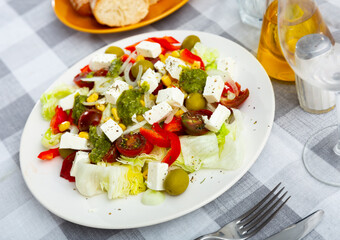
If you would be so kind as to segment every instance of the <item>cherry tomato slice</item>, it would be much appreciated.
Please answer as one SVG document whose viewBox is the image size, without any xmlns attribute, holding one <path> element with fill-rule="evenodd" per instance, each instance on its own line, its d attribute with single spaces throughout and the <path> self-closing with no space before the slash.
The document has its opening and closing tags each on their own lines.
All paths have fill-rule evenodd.
<svg viewBox="0 0 340 240">
<path fill-rule="evenodd" d="M 147 154 L 148 154 L 153 150 L 154 146 L 153 144 L 148 141 L 146 141 L 146 144 L 144 148 L 140 154 L 144 153 Z"/>
<path fill-rule="evenodd" d="M 146 144 L 146 140 L 144 136 L 139 133 L 134 133 L 136 134 L 127 134 L 122 136 L 116 140 L 116 146 L 119 152 L 123 155 L 129 157 L 134 157 L 140 154 L 143 150 Z"/>
<path fill-rule="evenodd" d="M 102 114 L 103 113 L 98 110 L 94 109 L 88 109 L 90 110 L 86 110 L 79 118 L 78 123 L 78 127 L 80 131 L 88 131 L 91 125 L 95 126 L 99 124 L 101 120 Z"/>
<path fill-rule="evenodd" d="M 106 162 L 110 163 L 115 162 L 116 162 L 116 160 L 119 156 L 120 154 L 117 149 L 115 144 L 112 144 L 108 152 L 103 158 L 103 161 Z"/>
<path fill-rule="evenodd" d="M 82 81 L 81 78 L 85 78 L 90 72 L 82 72 L 80 73 L 74 77 L 74 80 L 73 80 L 75 84 L 81 88 L 84 87 L 89 87 L 87 88 L 92 89 L 94 86 L 94 82 L 90 82 Z"/>
<path fill-rule="evenodd" d="M 197 135 L 195 136 L 206 134 L 209 130 L 205 128 L 205 125 L 202 115 L 206 115 L 204 114 L 199 113 L 196 111 L 188 111 L 183 114 L 181 118 L 183 127 L 185 132 L 190 135 Z"/>
</svg>

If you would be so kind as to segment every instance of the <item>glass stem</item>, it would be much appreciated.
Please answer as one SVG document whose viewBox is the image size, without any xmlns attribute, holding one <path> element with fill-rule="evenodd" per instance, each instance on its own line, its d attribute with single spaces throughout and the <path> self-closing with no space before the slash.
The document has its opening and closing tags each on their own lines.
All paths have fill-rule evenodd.
<svg viewBox="0 0 340 240">
<path fill-rule="evenodd" d="M 336 93 L 335 91 L 336 101 L 336 106 L 337 122 L 337 127 L 338 141 L 336 145 L 335 145 L 333 149 L 335 153 L 336 154 L 340 156 L 340 108 L 339 110 L 340 106 L 340 93 L 338 90 Z"/>
</svg>

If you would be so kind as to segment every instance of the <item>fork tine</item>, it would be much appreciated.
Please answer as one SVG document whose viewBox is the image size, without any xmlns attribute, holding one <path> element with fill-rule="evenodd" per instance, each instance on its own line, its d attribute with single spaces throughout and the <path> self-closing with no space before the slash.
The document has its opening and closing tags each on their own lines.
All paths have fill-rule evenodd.
<svg viewBox="0 0 340 240">
<path fill-rule="evenodd" d="M 238 218 L 236 219 L 237 221 L 237 223 L 243 220 L 247 217 L 257 209 L 272 195 L 277 189 L 281 184 L 281 182 L 271 191 L 256 205 L 251 209 L 249 210 Z"/>
<path fill-rule="evenodd" d="M 267 217 L 268 217 L 258 228 L 257 227 L 258 231 L 268 223 L 276 214 L 283 206 L 289 199 L 291 197 L 289 197 L 279 206 L 277 210 L 275 210 L 271 215 L 271 213 L 275 208 L 281 201 L 285 196 L 287 193 L 286 191 L 272 206 L 261 215 L 258 221 L 254 221 L 242 231 L 244 232 L 248 232 L 254 228 L 254 227 L 260 223 Z M 269 214 L 269 218 L 268 216 Z"/>
<path fill-rule="evenodd" d="M 241 228 L 245 227 L 247 225 L 259 216 L 274 202 L 284 189 L 284 186 L 279 192 L 272 196 L 270 200 L 262 207 L 259 209 L 258 209 L 256 213 L 252 214 L 249 215 L 249 218 L 247 217 L 240 221 L 240 224 L 242 224 Z"/>
<path fill-rule="evenodd" d="M 273 215 L 271 215 L 262 223 L 256 228 L 254 229 L 250 232 L 248 237 L 250 237 L 254 235 L 258 232 L 273 218 L 280 210 L 286 203 L 290 198 L 292 196 L 289 196 L 272 214 Z"/>
</svg>

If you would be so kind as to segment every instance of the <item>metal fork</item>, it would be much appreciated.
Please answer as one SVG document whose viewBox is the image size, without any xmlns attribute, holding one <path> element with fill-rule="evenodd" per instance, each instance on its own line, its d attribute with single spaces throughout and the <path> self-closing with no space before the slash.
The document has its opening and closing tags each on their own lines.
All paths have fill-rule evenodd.
<svg viewBox="0 0 340 240">
<path fill-rule="evenodd" d="M 282 202 L 287 193 L 287 190 L 280 198 L 279 196 L 285 188 L 283 186 L 275 195 L 274 193 L 279 187 L 282 184 L 280 183 L 269 193 L 256 205 L 251 209 L 242 215 L 226 225 L 215 233 L 204 235 L 195 240 L 210 240 L 214 239 L 218 240 L 242 240 L 250 238 L 262 229 L 279 211 L 286 203 L 290 198 L 290 196 Z"/>
</svg>

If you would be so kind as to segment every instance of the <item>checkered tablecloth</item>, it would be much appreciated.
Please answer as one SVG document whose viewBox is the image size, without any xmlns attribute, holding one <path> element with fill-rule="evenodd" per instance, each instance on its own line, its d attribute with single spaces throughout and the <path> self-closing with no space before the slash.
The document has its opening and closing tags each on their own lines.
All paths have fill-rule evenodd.
<svg viewBox="0 0 340 240">
<path fill-rule="evenodd" d="M 26 121 L 35 103 L 50 84 L 68 68 L 93 51 L 111 42 L 133 35 L 150 31 L 176 29 L 185 29 L 203 31 L 217 34 L 236 42 L 255 54 L 257 49 L 260 33 L 258 29 L 243 24 L 239 18 L 237 0 L 191 0 L 178 11 L 162 20 L 143 28 L 121 33 L 102 35 L 94 35 L 75 31 L 63 25 L 54 14 L 50 0 L 0 0 L 0 182 L 0 239 L 70 239 L 133 239 L 178 240 L 193 239 L 203 234 L 215 231 L 242 212 L 248 206 L 259 199 L 280 181 L 285 185 L 292 198 L 279 214 L 258 234 L 251 239 L 262 239 L 280 230 L 317 209 L 323 209 L 326 215 L 320 225 L 304 239 L 340 239 L 340 188 L 330 187 L 315 180 L 306 172 L 301 159 L 303 146 L 309 136 L 324 126 L 336 123 L 334 111 L 320 115 L 314 115 L 304 112 L 299 106 L 295 89 L 295 85 L 273 81 L 276 103 L 275 120 L 269 140 L 259 158 L 248 172 L 229 190 L 212 202 L 189 214 L 169 222 L 137 229 L 121 230 L 104 230 L 85 227 L 64 220 L 47 211 L 32 195 L 25 184 L 20 170 L 19 155 L 20 138 Z"/>
</svg>

